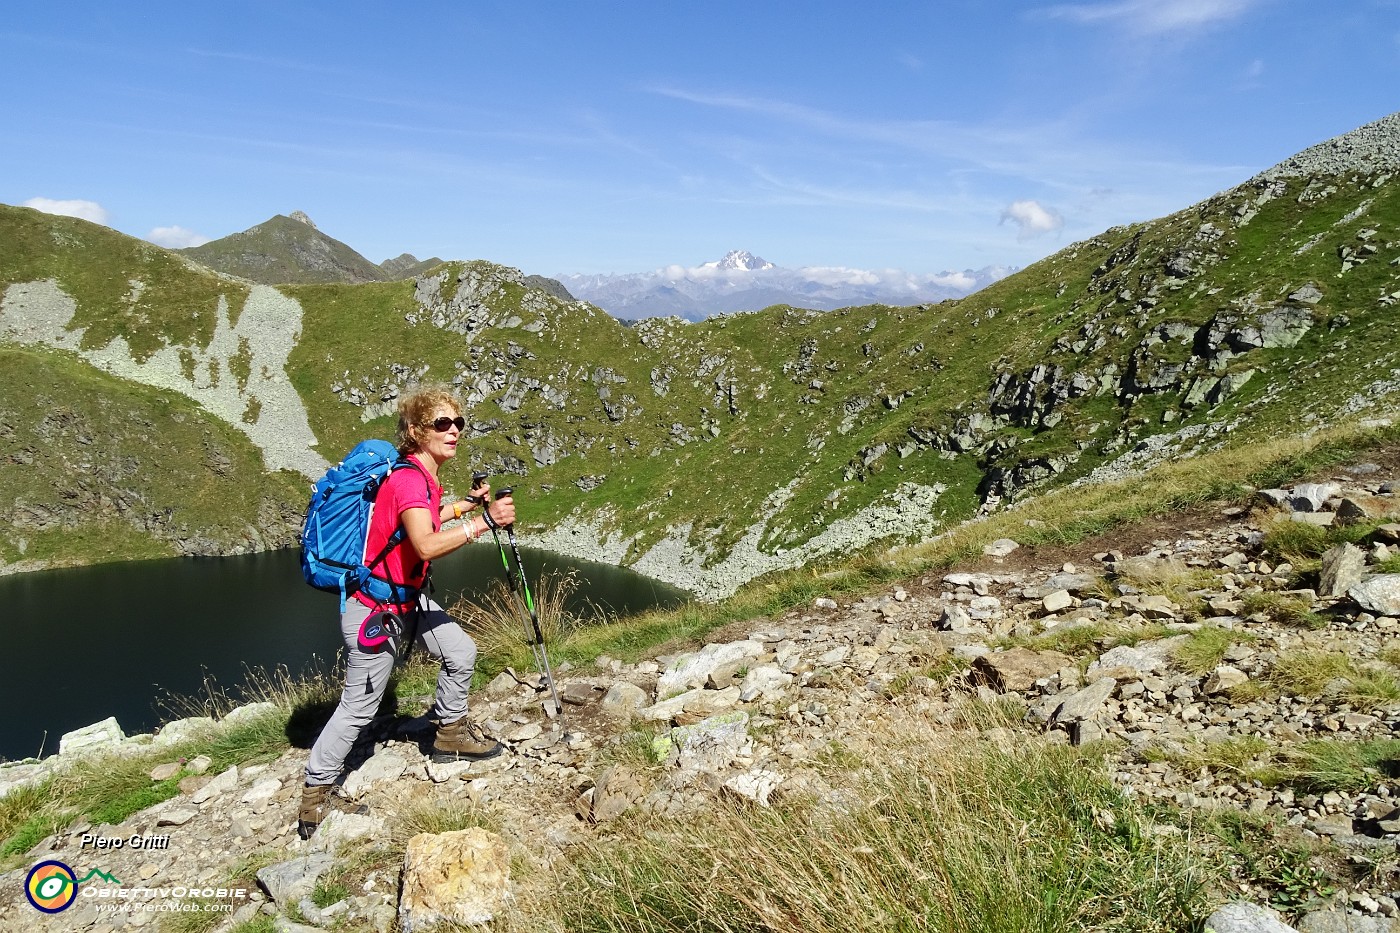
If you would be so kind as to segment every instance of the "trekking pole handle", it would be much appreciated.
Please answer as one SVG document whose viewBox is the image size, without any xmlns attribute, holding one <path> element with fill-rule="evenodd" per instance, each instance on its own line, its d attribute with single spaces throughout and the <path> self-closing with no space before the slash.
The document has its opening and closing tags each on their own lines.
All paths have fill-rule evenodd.
<svg viewBox="0 0 1400 933">
<path fill-rule="evenodd" d="M 481 488 L 489 474 L 485 472 L 473 472 L 471 489 L 475 490 Z M 475 504 L 483 506 L 487 504 L 484 496 L 478 495 L 477 496 L 467 495 L 466 500 Z"/>
<path fill-rule="evenodd" d="M 513 495 L 513 487 L 506 487 L 496 491 L 495 497 L 497 500 Z M 508 530 L 513 529 L 513 522 L 510 526 L 505 526 Z M 489 514 L 489 508 L 487 511 Z"/>
</svg>

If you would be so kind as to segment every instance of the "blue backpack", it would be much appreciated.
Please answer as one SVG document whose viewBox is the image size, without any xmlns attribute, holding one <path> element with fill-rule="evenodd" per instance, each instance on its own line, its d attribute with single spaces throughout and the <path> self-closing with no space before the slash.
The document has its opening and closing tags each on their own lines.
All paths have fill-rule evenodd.
<svg viewBox="0 0 1400 933">
<path fill-rule="evenodd" d="M 360 441 L 342 460 L 314 484 L 301 534 L 301 561 L 304 578 L 315 588 L 340 593 L 340 608 L 343 613 L 348 595 L 360 591 L 379 603 L 410 603 L 418 597 L 418 589 L 373 574 L 373 570 L 406 535 L 400 524 L 381 552 L 372 559 L 366 554 L 367 536 L 375 499 L 382 484 L 394 470 L 417 466 L 400 456 L 395 446 L 385 440 Z"/>
</svg>

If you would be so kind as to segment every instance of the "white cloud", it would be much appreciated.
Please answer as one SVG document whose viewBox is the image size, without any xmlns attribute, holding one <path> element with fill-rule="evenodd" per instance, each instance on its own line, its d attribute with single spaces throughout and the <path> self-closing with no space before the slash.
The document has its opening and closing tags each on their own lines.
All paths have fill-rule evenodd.
<svg viewBox="0 0 1400 933">
<path fill-rule="evenodd" d="M 838 285 L 869 286 L 883 283 L 890 284 L 892 274 L 895 282 L 905 277 L 903 273 L 896 270 L 886 270 L 882 272 L 842 267 L 804 267 L 799 271 L 806 278 L 824 285 Z"/>
<path fill-rule="evenodd" d="M 1091 24 L 1104 22 L 1122 25 L 1134 33 L 1157 34 L 1188 30 L 1235 18 L 1257 5 L 1261 0 L 1119 0 L 1115 2 L 1061 4 L 1047 8 L 1044 13 L 1050 17 Z"/>
<path fill-rule="evenodd" d="M 24 202 L 23 206 L 29 207 L 50 214 L 80 218 L 94 223 L 105 224 L 109 215 L 105 208 L 93 201 L 76 199 L 61 200 L 39 197 L 35 197 Z"/>
<path fill-rule="evenodd" d="M 928 281 L 933 284 L 969 291 L 977 286 L 977 279 L 965 272 L 948 272 L 929 276 Z"/>
<path fill-rule="evenodd" d="M 146 239 L 153 243 L 167 248 L 176 249 L 198 246 L 209 242 L 211 238 L 177 225 L 158 227 L 151 230 Z"/>
<path fill-rule="evenodd" d="M 1064 225 L 1064 220 L 1058 212 L 1051 208 L 1046 207 L 1034 200 L 1022 200 L 1011 203 L 1002 213 L 1001 223 L 1012 222 L 1019 228 L 1018 240 L 1026 240 L 1043 234 L 1060 230 Z"/>
</svg>

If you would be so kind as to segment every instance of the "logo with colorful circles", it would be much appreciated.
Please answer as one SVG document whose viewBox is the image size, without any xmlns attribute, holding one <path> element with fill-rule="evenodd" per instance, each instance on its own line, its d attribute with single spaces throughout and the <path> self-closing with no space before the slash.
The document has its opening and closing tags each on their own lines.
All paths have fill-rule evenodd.
<svg viewBox="0 0 1400 933">
<path fill-rule="evenodd" d="M 72 869 L 61 861 L 45 861 L 33 866 L 26 879 L 25 892 L 29 903 L 40 911 L 47 913 L 58 913 L 71 905 L 77 896 L 78 882 Z"/>
</svg>

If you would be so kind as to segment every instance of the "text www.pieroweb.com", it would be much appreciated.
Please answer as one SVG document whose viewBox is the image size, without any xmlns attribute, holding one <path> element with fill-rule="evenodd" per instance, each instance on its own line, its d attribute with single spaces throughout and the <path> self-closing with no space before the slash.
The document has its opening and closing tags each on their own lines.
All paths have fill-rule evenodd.
<svg viewBox="0 0 1400 933">
<path fill-rule="evenodd" d="M 88 889 L 78 894 L 83 899 L 91 898 L 98 912 L 127 914 L 134 913 L 177 912 L 189 913 L 200 912 L 232 912 L 235 907 L 234 901 L 247 898 L 247 889 L 180 887 L 164 888 Z"/>
</svg>

